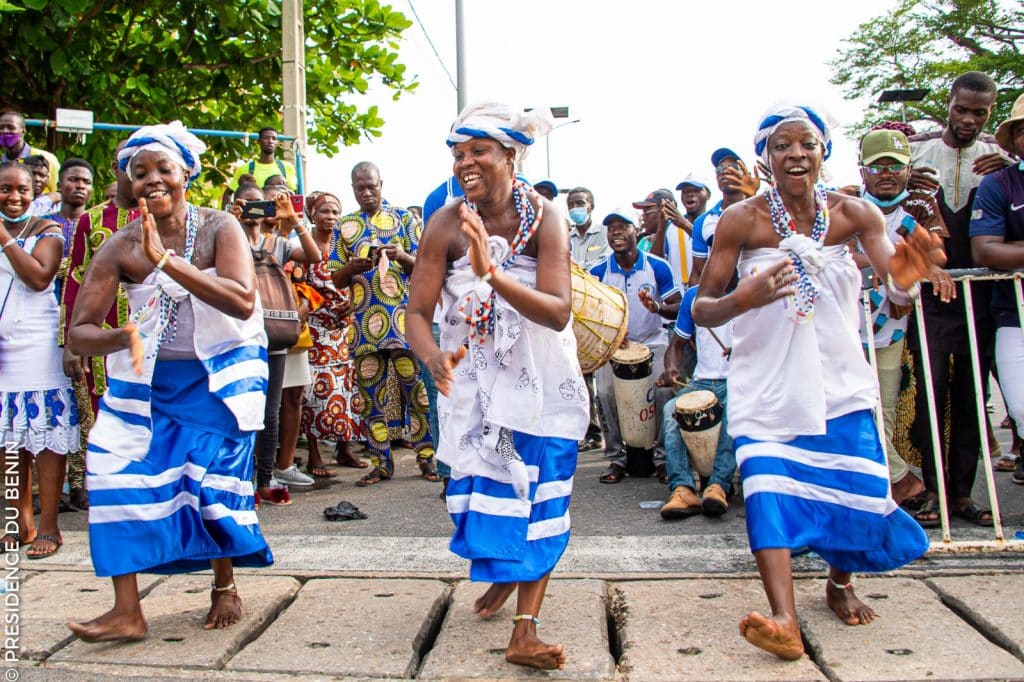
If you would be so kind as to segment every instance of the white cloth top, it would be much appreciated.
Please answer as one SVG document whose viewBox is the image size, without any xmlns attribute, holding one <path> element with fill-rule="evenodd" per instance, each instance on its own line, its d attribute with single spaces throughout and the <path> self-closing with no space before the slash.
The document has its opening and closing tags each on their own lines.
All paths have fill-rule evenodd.
<svg viewBox="0 0 1024 682">
<path fill-rule="evenodd" d="M 730 434 L 764 440 L 788 440 L 801 435 L 822 435 L 826 433 L 826 421 L 862 409 L 873 409 L 878 401 L 875 375 L 864 357 L 858 333 L 860 274 L 845 244 L 821 248 L 825 261 L 824 268 L 812 277 L 820 292 L 811 320 L 803 324 L 795 324 L 786 313 L 792 302 L 781 300 L 743 313 L 734 320 L 733 347 L 728 376 L 728 418 Z M 742 278 L 765 269 L 788 255 L 777 247 L 743 251 L 737 267 Z"/>
<path fill-rule="evenodd" d="M 540 436 L 581 440 L 589 423 L 589 398 L 577 357 L 576 341 L 570 324 L 558 332 L 533 322 L 499 296 L 494 297 L 494 332 L 481 344 L 469 340 L 470 327 L 459 308 L 469 296 L 473 310 L 491 293 L 491 285 L 477 281 L 466 255 L 454 262 L 446 275 L 442 293 L 441 350 L 451 352 L 468 344 L 468 353 L 455 368 L 450 396 L 438 395 L 439 446 L 436 456 L 461 475 L 479 475 L 513 485 L 521 499 L 527 498 L 529 482 L 525 466 L 512 447 L 510 430 Z M 505 273 L 531 288 L 536 286 L 536 259 L 521 254 Z M 489 241 L 494 262 L 502 262 L 509 250 L 508 242 L 501 237 L 491 236 Z"/>
<path fill-rule="evenodd" d="M 59 308 L 54 292 L 54 284 L 52 279 L 43 291 L 34 291 L 17 276 L 5 252 L 0 255 L 0 358 L 0 392 L 22 392 L 46 390 L 71 386 L 71 380 L 63 373 L 62 352 L 57 343 Z M 23 249 L 30 254 L 41 239 L 39 234 L 26 238 Z M 63 239 L 58 236 L 50 236 L 43 239 Z"/>
<path fill-rule="evenodd" d="M 898 305 L 906 305 L 912 300 L 898 292 L 890 292 L 884 283 L 873 289 L 871 296 L 874 309 L 871 324 L 880 323 L 880 329 L 874 333 L 874 348 L 884 348 L 905 338 L 909 319 L 909 314 L 894 320 L 890 301 Z M 892 212 L 884 215 L 886 221 L 888 237 L 895 244 L 903 239 L 898 232 L 904 218 L 909 215 L 900 205 Z M 862 345 L 867 345 L 868 339 L 863 305 L 860 305 L 860 333 Z"/>
</svg>

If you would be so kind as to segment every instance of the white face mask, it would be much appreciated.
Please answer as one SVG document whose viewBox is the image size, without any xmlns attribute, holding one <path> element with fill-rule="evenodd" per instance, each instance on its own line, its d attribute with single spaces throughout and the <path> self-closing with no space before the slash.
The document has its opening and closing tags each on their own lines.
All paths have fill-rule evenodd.
<svg viewBox="0 0 1024 682">
<path fill-rule="evenodd" d="M 575 225 L 580 226 L 584 225 L 587 221 L 590 215 L 589 210 L 585 207 L 576 207 L 569 210 L 569 218 Z"/>
</svg>

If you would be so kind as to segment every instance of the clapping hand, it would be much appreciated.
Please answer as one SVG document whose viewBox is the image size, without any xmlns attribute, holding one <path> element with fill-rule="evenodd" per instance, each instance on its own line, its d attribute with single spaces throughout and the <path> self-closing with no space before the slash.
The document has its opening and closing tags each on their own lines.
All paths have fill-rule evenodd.
<svg viewBox="0 0 1024 682">
<path fill-rule="evenodd" d="M 161 239 L 153 216 L 149 213 L 146 199 L 142 198 L 139 203 L 141 226 L 141 245 L 143 253 L 150 262 L 155 266 L 160 262 L 166 252 Z"/>
<path fill-rule="evenodd" d="M 469 208 L 464 201 L 460 207 L 461 229 L 468 240 L 468 252 L 470 264 L 476 277 L 482 277 L 489 272 L 494 263 L 490 253 L 487 231 L 479 215 Z"/>
</svg>

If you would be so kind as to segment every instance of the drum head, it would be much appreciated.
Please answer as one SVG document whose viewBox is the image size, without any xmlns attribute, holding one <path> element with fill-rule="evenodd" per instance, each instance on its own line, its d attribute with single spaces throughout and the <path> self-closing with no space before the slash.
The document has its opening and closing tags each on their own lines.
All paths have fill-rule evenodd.
<svg viewBox="0 0 1024 682">
<path fill-rule="evenodd" d="M 629 365 L 639 364 L 647 360 L 652 357 L 652 353 L 646 345 L 637 342 L 627 341 L 625 346 L 619 348 L 612 356 L 612 361 L 618 364 Z"/>
<path fill-rule="evenodd" d="M 704 390 L 699 390 L 684 394 L 675 400 L 675 411 L 689 413 L 709 408 L 719 402 L 715 392 Z"/>
</svg>

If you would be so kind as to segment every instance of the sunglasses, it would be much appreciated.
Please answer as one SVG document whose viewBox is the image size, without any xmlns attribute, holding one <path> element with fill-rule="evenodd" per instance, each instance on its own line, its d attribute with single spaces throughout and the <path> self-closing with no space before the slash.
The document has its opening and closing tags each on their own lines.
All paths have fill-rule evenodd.
<svg viewBox="0 0 1024 682">
<path fill-rule="evenodd" d="M 895 163 L 897 164 L 885 165 L 874 164 L 868 165 L 864 165 L 863 167 L 870 175 L 878 175 L 888 171 L 891 174 L 897 174 L 908 168 L 908 164 Z"/>
</svg>

